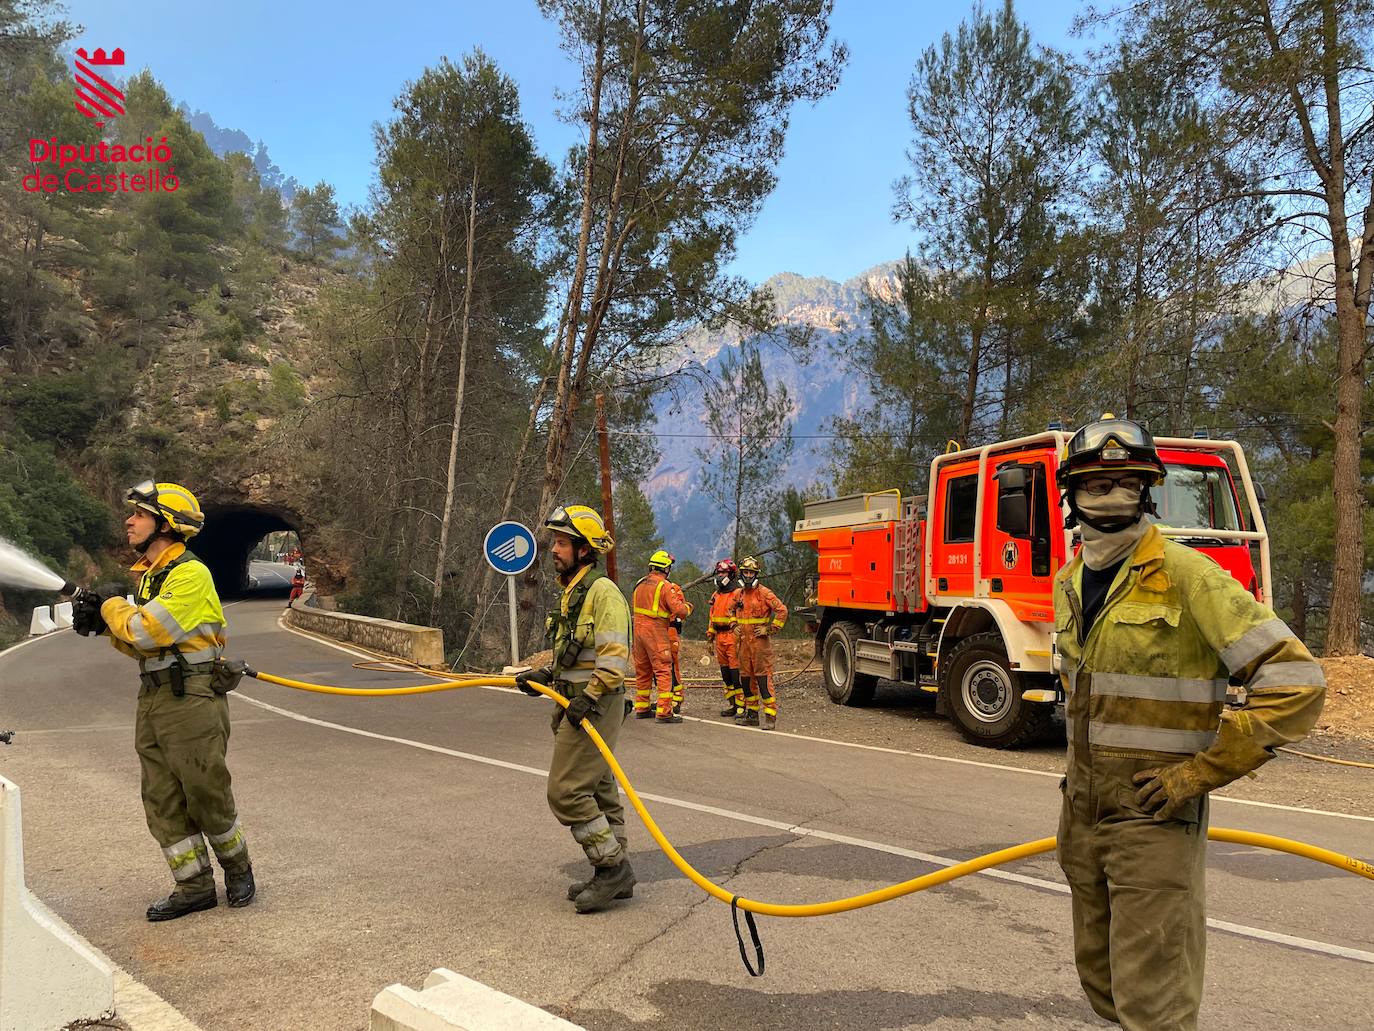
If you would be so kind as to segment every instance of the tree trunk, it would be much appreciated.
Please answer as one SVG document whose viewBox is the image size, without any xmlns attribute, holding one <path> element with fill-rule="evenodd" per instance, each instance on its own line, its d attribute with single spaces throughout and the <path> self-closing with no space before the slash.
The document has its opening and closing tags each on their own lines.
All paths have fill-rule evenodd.
<svg viewBox="0 0 1374 1031">
<path fill-rule="evenodd" d="M 444 504 L 441 518 L 429 622 L 434 623 L 442 594 L 456 481 L 458 451 L 464 404 L 466 372 L 471 320 L 471 302 L 476 274 L 475 249 L 475 227 L 479 181 L 478 170 L 474 167 L 471 183 L 467 224 L 466 265 L 461 318 L 459 363 L 449 450 Z"/>
<path fill-rule="evenodd" d="M 1304 576 L 1301 574 L 1294 580 L 1291 604 L 1292 614 L 1290 624 L 1290 628 L 1299 639 L 1305 641 L 1307 632 L 1309 600 Z"/>
</svg>

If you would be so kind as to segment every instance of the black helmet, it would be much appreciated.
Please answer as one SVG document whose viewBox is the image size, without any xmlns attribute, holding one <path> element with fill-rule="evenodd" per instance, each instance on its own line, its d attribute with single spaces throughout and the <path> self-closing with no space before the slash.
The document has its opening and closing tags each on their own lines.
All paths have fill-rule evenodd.
<svg viewBox="0 0 1374 1031">
<path fill-rule="evenodd" d="M 1156 485 L 1164 480 L 1166 471 L 1150 432 L 1138 423 L 1105 413 L 1102 418 L 1079 429 L 1064 448 L 1056 474 L 1056 482 L 1061 490 L 1068 490 L 1070 478 L 1096 472 L 1138 472 L 1145 476 L 1147 485 Z"/>
</svg>

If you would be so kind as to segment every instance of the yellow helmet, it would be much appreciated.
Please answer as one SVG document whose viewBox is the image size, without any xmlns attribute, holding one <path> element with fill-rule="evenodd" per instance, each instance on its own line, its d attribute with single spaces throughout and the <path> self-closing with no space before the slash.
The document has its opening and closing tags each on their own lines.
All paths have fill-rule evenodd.
<svg viewBox="0 0 1374 1031">
<path fill-rule="evenodd" d="M 165 520 L 176 533 L 189 540 L 203 529 L 205 517 L 197 499 L 187 488 L 178 484 L 166 482 L 158 482 L 148 479 L 130 488 L 126 496 L 126 502 L 129 506 L 143 510 L 160 520 Z"/>
<path fill-rule="evenodd" d="M 650 569 L 656 569 L 665 572 L 670 571 L 675 561 L 674 557 L 665 550 L 660 549 L 653 554 L 648 561 L 648 565 Z"/>
<path fill-rule="evenodd" d="M 601 516 L 592 508 L 582 505 L 570 505 L 556 507 L 544 522 L 543 527 L 546 531 L 564 534 L 587 543 L 596 553 L 607 554 L 614 546 L 614 541 L 606 529 Z"/>
<path fill-rule="evenodd" d="M 749 556 L 739 563 L 738 569 L 741 574 L 752 573 L 756 576 L 762 573 L 760 564 L 756 558 Z"/>
</svg>

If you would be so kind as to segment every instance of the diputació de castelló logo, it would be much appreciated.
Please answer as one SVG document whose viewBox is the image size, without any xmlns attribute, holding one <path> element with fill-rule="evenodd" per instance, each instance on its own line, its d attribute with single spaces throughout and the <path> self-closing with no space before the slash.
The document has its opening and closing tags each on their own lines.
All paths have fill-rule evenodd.
<svg viewBox="0 0 1374 1031">
<path fill-rule="evenodd" d="M 120 193 L 174 192 L 181 186 L 172 166 L 172 149 L 166 137 L 148 138 L 129 146 L 101 141 L 94 143 L 66 143 L 55 137 L 47 139 L 29 138 L 29 160 L 35 170 L 21 181 L 26 192 Z M 103 129 L 107 121 L 124 113 L 125 94 L 95 69 L 125 64 L 124 49 L 115 47 L 108 55 L 102 47 L 89 54 L 85 48 L 78 48 L 75 57 L 75 109 Z M 109 166 L 142 165 L 140 171 L 109 170 Z M 43 167 L 56 164 L 57 171 L 45 171 Z"/>
</svg>

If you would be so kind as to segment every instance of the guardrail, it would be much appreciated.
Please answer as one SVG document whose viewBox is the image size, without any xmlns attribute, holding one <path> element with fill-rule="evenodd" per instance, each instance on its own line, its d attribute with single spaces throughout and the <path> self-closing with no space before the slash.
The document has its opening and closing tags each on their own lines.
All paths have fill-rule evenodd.
<svg viewBox="0 0 1374 1031">
<path fill-rule="evenodd" d="M 426 667 L 445 668 L 443 632 L 439 629 L 350 613 L 331 611 L 308 604 L 313 595 L 307 595 L 292 602 L 286 613 L 286 623 L 297 628 L 407 660 Z"/>
</svg>

